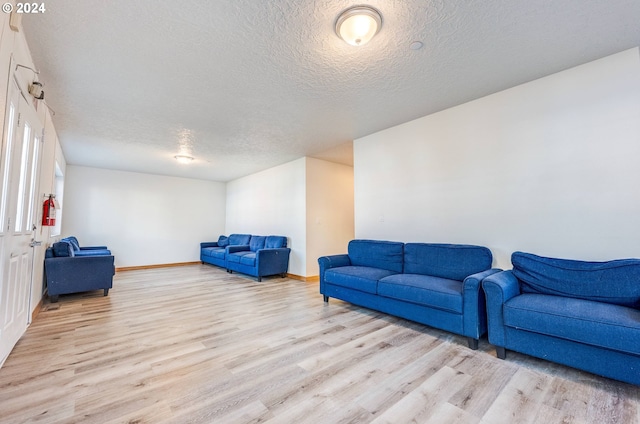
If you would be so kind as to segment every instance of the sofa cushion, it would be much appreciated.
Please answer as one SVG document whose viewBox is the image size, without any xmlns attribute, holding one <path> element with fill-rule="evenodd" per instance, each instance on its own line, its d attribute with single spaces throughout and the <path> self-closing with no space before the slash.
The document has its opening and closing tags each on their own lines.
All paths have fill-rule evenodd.
<svg viewBox="0 0 640 424">
<path fill-rule="evenodd" d="M 249 252 L 247 253 L 242 255 L 240 259 L 240 263 L 245 265 L 254 266 L 255 266 L 256 258 L 256 253 L 254 252 Z"/>
<path fill-rule="evenodd" d="M 228 237 L 221 235 L 218 240 L 217 243 L 218 247 L 225 247 L 230 244 L 229 243 Z"/>
<path fill-rule="evenodd" d="M 554 295 L 584 299 L 640 308 L 640 259 L 626 259 L 603 262 L 590 262 L 542 257 L 527 253 L 519 252 L 512 253 L 513 273 L 521 282 L 522 292 Z"/>
<path fill-rule="evenodd" d="M 325 282 L 336 285 L 374 294 L 377 294 L 377 286 L 378 280 L 393 274 L 393 271 L 370 267 L 356 266 L 346 266 L 329 269 L 325 273 Z"/>
<path fill-rule="evenodd" d="M 504 306 L 504 321 L 507 326 L 609 349 L 618 350 L 638 355 L 640 351 L 640 311 L 624 306 L 560 296 L 537 294 L 522 294 L 507 301 Z"/>
<path fill-rule="evenodd" d="M 80 249 L 79 243 L 76 237 L 67 237 L 63 239 L 60 241 L 68 242 L 72 247 L 74 251 L 79 251 Z"/>
<path fill-rule="evenodd" d="M 70 242 L 64 241 L 53 243 L 52 247 L 53 255 L 56 257 L 74 257 L 74 250 Z"/>
<path fill-rule="evenodd" d="M 225 258 L 225 254 L 226 252 L 224 248 L 216 247 L 209 247 L 205 248 L 201 248 L 201 255 L 216 258 L 223 259 Z"/>
<path fill-rule="evenodd" d="M 348 255 L 352 265 L 362 267 L 371 267 L 395 272 L 400 274 L 403 270 L 403 252 L 404 244 L 399 242 L 382 241 L 372 240 L 351 240 L 348 245 Z"/>
<path fill-rule="evenodd" d="M 249 246 L 251 251 L 255 252 L 260 249 L 263 249 L 265 244 L 266 237 L 264 236 L 251 236 L 250 243 L 249 241 Z"/>
<path fill-rule="evenodd" d="M 462 282 L 455 280 L 431 276 L 416 274 L 396 274 L 381 279 L 378 283 L 378 295 L 404 301 L 436 308 L 461 314 L 463 306 L 462 297 Z"/>
<path fill-rule="evenodd" d="M 231 253 L 226 256 L 226 260 L 229 262 L 236 263 L 241 263 L 241 261 L 244 256 L 252 254 L 255 258 L 255 253 L 250 251 L 241 251 L 237 252 Z"/>
<path fill-rule="evenodd" d="M 228 237 L 229 245 L 248 245 L 250 241 L 252 235 L 248 234 L 232 234 Z"/>
<path fill-rule="evenodd" d="M 462 281 L 468 276 L 491 268 L 493 258 L 491 252 L 488 248 L 480 246 L 449 244 L 415 243 L 406 243 L 404 249 L 404 272 L 411 274 L 420 274 Z"/>
<path fill-rule="evenodd" d="M 283 236 L 267 236 L 266 240 L 265 241 L 265 248 L 286 248 L 287 246 L 287 238 Z"/>
</svg>

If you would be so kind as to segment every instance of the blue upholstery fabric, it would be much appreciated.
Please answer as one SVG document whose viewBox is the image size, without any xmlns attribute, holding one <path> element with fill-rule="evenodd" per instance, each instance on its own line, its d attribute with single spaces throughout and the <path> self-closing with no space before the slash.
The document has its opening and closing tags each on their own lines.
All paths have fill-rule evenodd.
<svg viewBox="0 0 640 424">
<path fill-rule="evenodd" d="M 225 247 L 230 244 L 229 243 L 228 237 L 224 236 L 225 235 L 220 235 L 218 240 L 217 242 L 217 246 L 220 247 Z"/>
<path fill-rule="evenodd" d="M 74 251 L 74 256 L 109 256 L 111 255 L 111 251 L 106 249 L 80 249 L 82 250 Z"/>
<path fill-rule="evenodd" d="M 377 288 L 378 280 L 393 274 L 393 271 L 376 268 L 360 266 L 347 266 L 338 268 L 331 269 L 325 272 L 325 281 L 335 285 L 352 288 L 352 289 L 375 294 L 377 293 Z"/>
<path fill-rule="evenodd" d="M 53 257 L 74 257 L 74 250 L 71 243 L 64 241 L 53 243 L 52 247 Z"/>
<path fill-rule="evenodd" d="M 443 244 L 413 243 L 406 243 L 404 249 L 404 272 L 411 274 L 420 274 L 462 281 L 468 276 L 491 268 L 493 256 L 488 248 L 479 246 Z"/>
<path fill-rule="evenodd" d="M 482 285 L 486 295 L 489 341 L 493 345 L 531 355 L 630 383 L 640 385 L 640 311 L 635 307 L 634 294 L 640 282 L 637 272 L 640 260 L 628 259 L 605 262 L 592 262 L 547 258 L 515 251 L 512 256 L 513 270 L 498 273 L 483 280 Z"/>
<path fill-rule="evenodd" d="M 83 257 L 75 256 L 69 256 L 55 257 L 53 245 L 45 254 L 44 274 L 48 293 L 54 302 L 59 294 L 64 294 L 103 289 L 105 297 L 112 286 L 113 275 L 115 274 L 114 257 L 110 255 L 88 256 Z M 69 243 L 64 242 L 55 244 L 62 244 L 67 245 L 66 249 L 73 250 Z"/>
<path fill-rule="evenodd" d="M 590 262 L 542 257 L 528 253 L 514 252 L 512 255 L 513 273 L 522 283 L 521 288 L 523 292 L 558 295 L 640 308 L 640 259 L 627 259 L 604 262 Z"/>
<path fill-rule="evenodd" d="M 287 238 L 282 236 L 275 236 L 271 235 L 266 237 L 264 248 L 286 248 L 287 246 Z"/>
<path fill-rule="evenodd" d="M 366 240 L 352 240 L 348 247 L 348 254 L 325 256 L 318 259 L 320 270 L 320 291 L 326 302 L 330 296 L 466 336 L 475 340 L 485 333 L 487 326 L 485 300 L 481 287 L 481 280 L 501 270 L 491 269 L 492 257 L 490 250 L 479 246 L 412 243 L 405 244 L 397 242 Z"/>
<path fill-rule="evenodd" d="M 396 274 L 381 279 L 378 283 L 378 294 L 382 296 L 419 304 L 462 314 L 462 282 L 454 280 L 417 274 Z"/>
<path fill-rule="evenodd" d="M 204 263 L 224 267 L 229 271 L 235 271 L 258 277 L 259 282 L 263 276 L 280 274 L 285 275 L 288 269 L 289 258 L 291 249 L 286 248 L 287 240 L 284 236 L 265 236 L 242 234 L 232 234 L 227 238 L 221 235 L 218 242 L 200 242 L 200 260 Z M 222 247 L 220 243 L 227 245 Z"/>
<path fill-rule="evenodd" d="M 504 306 L 504 321 L 506 326 L 534 332 L 609 349 L 613 349 L 629 353 L 640 353 L 640 311 L 627 307 L 600 302 L 588 301 L 573 298 L 538 294 L 523 294 L 506 302 Z"/>
<path fill-rule="evenodd" d="M 248 245 L 252 236 L 249 234 L 231 234 L 228 238 L 228 245 Z"/>
<path fill-rule="evenodd" d="M 399 242 L 382 241 L 372 240 L 351 240 L 348 245 L 348 255 L 353 266 L 372 267 L 392 271 L 398 273 L 403 272 L 403 258 L 404 244 Z"/>
<path fill-rule="evenodd" d="M 252 252 L 256 252 L 256 251 L 265 247 L 265 243 L 266 237 L 264 236 L 251 236 L 250 242 L 249 243 L 249 247 Z"/>
</svg>

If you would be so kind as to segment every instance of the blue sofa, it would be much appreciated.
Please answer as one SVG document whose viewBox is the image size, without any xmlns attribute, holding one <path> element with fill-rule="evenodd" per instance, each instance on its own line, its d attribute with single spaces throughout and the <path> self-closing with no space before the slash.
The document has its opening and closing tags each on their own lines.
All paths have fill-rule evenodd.
<svg viewBox="0 0 640 424">
<path fill-rule="evenodd" d="M 44 273 L 48 296 L 53 303 L 57 302 L 60 294 L 66 294 L 97 290 L 103 290 L 104 296 L 108 295 L 109 290 L 112 286 L 115 272 L 114 256 L 101 254 L 90 256 L 76 256 L 74 249 L 69 242 L 59 242 L 54 244 L 45 251 Z"/>
<path fill-rule="evenodd" d="M 326 303 L 332 297 L 465 336 L 471 349 L 478 349 L 478 339 L 486 332 L 486 314 L 484 294 L 481 289 L 481 283 L 484 278 L 501 270 L 491 268 L 493 258 L 489 249 L 478 246 L 446 244 L 408 243 L 370 240 L 352 240 L 348 246 L 348 254 L 320 257 L 318 261 L 320 268 L 320 291 Z"/>
<path fill-rule="evenodd" d="M 201 252 L 200 256 L 202 263 L 207 263 L 225 268 L 229 272 L 236 271 L 256 277 L 260 282 L 264 276 L 277 275 L 286 276 L 291 249 L 287 247 L 287 238 L 282 236 L 263 236 L 243 234 L 233 234 L 228 237 L 221 236 L 217 242 L 201 242 Z"/>
<path fill-rule="evenodd" d="M 228 237 L 221 235 L 217 242 L 204 242 L 200 243 L 200 259 L 203 264 L 206 263 L 222 267 L 226 269 L 226 261 L 227 247 L 230 246 L 245 245 L 249 244 L 251 238 L 251 234 L 232 234 Z"/>
<path fill-rule="evenodd" d="M 604 262 L 591 262 L 543 257 L 521 252 L 514 252 L 511 259 L 514 269 L 490 276 L 484 280 L 483 285 L 487 301 L 489 342 L 496 346 L 498 358 L 505 359 L 507 349 L 527 354 L 640 386 L 640 259 L 627 259 Z"/>
<path fill-rule="evenodd" d="M 254 276 L 260 282 L 263 276 L 278 275 L 285 277 L 287 273 L 290 253 L 290 248 L 287 248 L 287 241 L 286 237 L 280 236 L 260 236 L 252 235 L 248 244 L 243 246 L 227 246 L 226 267 L 229 272 L 235 271 Z"/>
</svg>

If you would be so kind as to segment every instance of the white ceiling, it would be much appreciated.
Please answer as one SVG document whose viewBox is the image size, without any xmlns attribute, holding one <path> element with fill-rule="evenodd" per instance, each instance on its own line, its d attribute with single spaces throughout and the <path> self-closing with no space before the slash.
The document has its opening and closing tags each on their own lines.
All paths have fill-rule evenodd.
<svg viewBox="0 0 640 424">
<path fill-rule="evenodd" d="M 365 2 L 379 9 L 383 16 L 383 29 L 368 45 L 359 48 L 348 45 L 336 37 L 332 27 L 339 12 L 359 1 L 333 0 L 106 0 L 99 1 L 57 0 L 46 3 L 45 14 L 23 16 L 24 31 L 46 92 L 46 102 L 55 112 L 54 121 L 68 164 L 223 181 L 227 181 L 308 155 L 349 163 L 351 141 L 356 138 L 556 72 L 640 45 L 640 0 L 381 0 Z M 191 165 L 179 165 L 172 157 L 184 150 L 197 158 Z M 408 47 L 416 39 L 425 45 L 415 52 Z"/>
</svg>

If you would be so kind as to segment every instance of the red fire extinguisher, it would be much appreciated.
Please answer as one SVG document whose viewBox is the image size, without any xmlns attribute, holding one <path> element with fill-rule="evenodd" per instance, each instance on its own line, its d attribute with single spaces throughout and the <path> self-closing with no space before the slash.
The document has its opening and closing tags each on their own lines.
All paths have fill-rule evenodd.
<svg viewBox="0 0 640 424">
<path fill-rule="evenodd" d="M 48 199 L 45 200 L 43 204 L 43 209 L 42 226 L 55 226 L 56 214 L 55 201 L 53 195 L 49 195 Z"/>
</svg>

